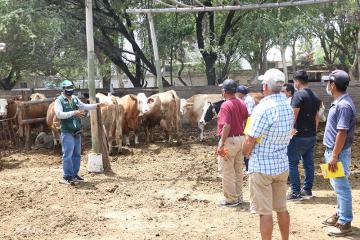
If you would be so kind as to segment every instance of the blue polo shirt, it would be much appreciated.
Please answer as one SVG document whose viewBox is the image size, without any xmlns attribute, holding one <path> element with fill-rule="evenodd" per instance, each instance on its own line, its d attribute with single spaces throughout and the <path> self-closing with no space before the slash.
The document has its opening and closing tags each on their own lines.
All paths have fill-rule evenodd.
<svg viewBox="0 0 360 240">
<path fill-rule="evenodd" d="M 347 130 L 347 137 L 343 149 L 347 149 L 352 145 L 354 137 L 356 120 L 356 112 L 354 104 L 351 98 L 348 94 L 344 94 L 333 102 L 330 107 L 323 140 L 323 144 L 327 147 L 333 149 L 335 144 L 336 137 L 338 130 L 345 129 Z"/>
</svg>

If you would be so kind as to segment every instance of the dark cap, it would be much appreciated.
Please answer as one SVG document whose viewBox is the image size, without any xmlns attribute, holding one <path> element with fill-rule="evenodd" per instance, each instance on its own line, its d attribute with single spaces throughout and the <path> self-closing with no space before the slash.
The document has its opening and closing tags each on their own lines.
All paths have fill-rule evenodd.
<svg viewBox="0 0 360 240">
<path fill-rule="evenodd" d="M 342 70 L 334 70 L 330 75 L 322 77 L 322 81 L 326 82 L 329 81 L 335 82 L 336 85 L 339 86 L 347 87 L 349 83 L 350 79 L 349 75 L 344 71 Z"/>
<path fill-rule="evenodd" d="M 228 79 L 224 80 L 222 84 L 221 83 L 222 88 L 225 92 L 234 93 L 236 93 L 237 88 L 238 84 L 233 80 L 231 79 Z"/>
<path fill-rule="evenodd" d="M 304 82 L 308 82 L 308 76 L 306 71 L 304 70 L 299 70 L 295 72 L 293 76 L 294 81 L 295 80 L 299 80 Z"/>
<path fill-rule="evenodd" d="M 248 91 L 249 92 L 247 87 L 243 85 L 239 85 L 236 90 L 236 92 L 241 93 L 246 95 L 247 93 L 248 95 Z"/>
</svg>

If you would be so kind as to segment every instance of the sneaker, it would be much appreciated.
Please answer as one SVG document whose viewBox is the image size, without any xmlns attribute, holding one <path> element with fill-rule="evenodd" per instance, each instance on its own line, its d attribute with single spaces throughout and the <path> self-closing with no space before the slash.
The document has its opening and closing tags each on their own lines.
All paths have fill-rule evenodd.
<svg viewBox="0 0 360 240">
<path fill-rule="evenodd" d="M 226 207 L 235 207 L 239 205 L 240 205 L 240 201 L 230 202 L 229 202 L 225 200 L 221 201 L 218 205 L 218 206 L 223 208 Z"/>
<path fill-rule="evenodd" d="M 329 226 L 335 226 L 339 218 L 340 217 L 336 214 L 333 214 L 333 215 L 329 217 L 322 221 L 322 224 Z"/>
<path fill-rule="evenodd" d="M 77 175 L 73 178 L 73 181 L 79 182 L 83 182 L 84 180 L 85 179 Z"/>
<path fill-rule="evenodd" d="M 348 235 L 352 233 L 351 222 L 349 222 L 345 224 L 336 223 L 335 226 L 329 229 L 328 234 L 330 236 L 338 237 L 342 237 Z"/>
<path fill-rule="evenodd" d="M 74 185 L 75 184 L 73 180 L 74 179 L 66 178 L 62 178 L 62 181 L 61 179 L 60 183 L 68 185 Z"/>
<path fill-rule="evenodd" d="M 313 191 L 309 190 L 302 189 L 300 193 L 301 196 L 306 199 L 309 199 L 313 197 L 312 192 Z"/>
<path fill-rule="evenodd" d="M 299 194 L 301 193 L 296 193 L 290 192 L 287 197 L 287 200 L 292 201 L 302 201 L 303 199 L 301 195 Z"/>
</svg>

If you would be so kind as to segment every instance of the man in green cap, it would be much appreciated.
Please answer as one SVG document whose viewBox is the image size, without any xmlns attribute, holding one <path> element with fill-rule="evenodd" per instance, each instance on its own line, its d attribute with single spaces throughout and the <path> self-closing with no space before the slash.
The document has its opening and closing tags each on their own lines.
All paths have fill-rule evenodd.
<svg viewBox="0 0 360 240">
<path fill-rule="evenodd" d="M 75 183 L 75 182 L 84 181 L 84 179 L 78 175 L 80 167 L 81 151 L 81 118 L 85 116 L 85 110 L 93 110 L 106 104 L 103 103 L 99 104 L 84 104 L 79 98 L 74 95 L 74 86 L 70 80 L 64 80 L 61 84 L 63 91 L 61 95 L 55 100 L 55 113 L 61 124 L 61 139 L 63 156 L 62 160 L 63 164 L 63 176 L 62 183 L 71 185 Z"/>
</svg>

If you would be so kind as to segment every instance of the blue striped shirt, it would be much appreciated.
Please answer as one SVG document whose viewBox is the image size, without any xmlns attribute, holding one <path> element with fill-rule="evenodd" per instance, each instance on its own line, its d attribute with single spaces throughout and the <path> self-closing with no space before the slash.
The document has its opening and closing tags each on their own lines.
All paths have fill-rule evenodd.
<svg viewBox="0 0 360 240">
<path fill-rule="evenodd" d="M 266 97 L 255 107 L 251 117 L 251 122 L 249 128 L 248 135 L 256 138 L 261 137 L 261 141 L 255 145 L 250 157 L 249 164 L 249 172 L 257 172 L 273 176 L 280 174 L 289 170 L 287 153 L 287 149 L 290 139 L 290 132 L 293 127 L 294 121 L 294 117 L 293 110 L 280 94 L 273 94 Z"/>
</svg>

